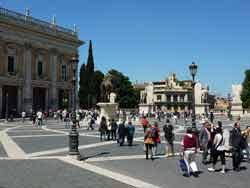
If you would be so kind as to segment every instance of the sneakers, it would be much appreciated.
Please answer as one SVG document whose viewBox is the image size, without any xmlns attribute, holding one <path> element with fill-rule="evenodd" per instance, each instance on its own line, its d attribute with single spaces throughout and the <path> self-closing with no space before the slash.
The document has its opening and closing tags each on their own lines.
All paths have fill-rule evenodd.
<svg viewBox="0 0 250 188">
<path fill-rule="evenodd" d="M 221 174 L 225 174 L 225 170 L 221 170 L 220 172 Z"/>
<path fill-rule="evenodd" d="M 215 172 L 215 169 L 213 168 L 208 168 L 208 171 L 211 172 Z"/>
</svg>

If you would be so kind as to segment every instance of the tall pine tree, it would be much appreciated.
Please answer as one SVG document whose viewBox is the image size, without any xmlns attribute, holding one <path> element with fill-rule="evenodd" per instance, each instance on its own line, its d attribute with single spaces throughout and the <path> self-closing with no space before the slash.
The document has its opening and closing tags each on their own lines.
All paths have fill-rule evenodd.
<svg viewBox="0 0 250 188">
<path fill-rule="evenodd" d="M 93 107 L 98 101 L 99 103 L 100 95 L 100 85 L 102 81 L 104 76 L 102 72 L 100 71 L 95 71 L 94 64 L 93 51 L 92 46 L 92 42 L 90 39 L 88 52 L 87 65 L 83 64 L 80 70 L 80 80 L 79 84 L 80 84 L 79 92 L 79 96 L 80 106 L 87 109 Z"/>
</svg>

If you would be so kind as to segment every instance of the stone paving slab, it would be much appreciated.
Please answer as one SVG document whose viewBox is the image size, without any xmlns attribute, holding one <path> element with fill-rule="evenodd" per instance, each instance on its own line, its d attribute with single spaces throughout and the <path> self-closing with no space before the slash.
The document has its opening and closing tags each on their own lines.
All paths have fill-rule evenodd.
<svg viewBox="0 0 250 188">
<path fill-rule="evenodd" d="M 247 163 L 244 164 L 247 169 L 237 173 L 231 170 L 224 175 L 218 172 L 212 173 L 207 172 L 207 166 L 201 165 L 201 161 L 199 156 L 198 164 L 199 168 L 202 172 L 199 178 L 192 177 L 188 178 L 182 176 L 179 169 L 178 162 L 178 157 L 174 158 L 162 159 L 157 159 L 153 161 L 149 160 L 141 159 L 119 160 L 96 162 L 91 162 L 91 164 L 119 173 L 133 177 L 164 188 L 210 188 L 224 188 L 249 187 L 250 181 L 249 177 L 250 175 L 250 165 Z M 227 162 L 230 169 L 231 167 L 231 158 Z"/>
<path fill-rule="evenodd" d="M 41 130 L 33 131 L 27 131 L 23 130 L 25 131 L 11 131 L 6 133 L 10 136 L 16 136 L 31 135 L 46 135 L 55 134 L 59 134 L 61 133 L 57 133 L 48 131 Z"/>
<path fill-rule="evenodd" d="M 43 137 L 23 138 L 13 138 L 13 139 L 26 153 L 30 153 L 48 150 L 50 150 L 67 147 L 69 146 L 69 138 L 66 134 L 65 136 L 55 137 Z M 79 145 L 85 145 L 95 143 L 99 141 L 98 139 L 91 137 L 84 137 L 80 136 L 79 139 Z"/>
<path fill-rule="evenodd" d="M 0 160 L 0 165 L 2 170 L 0 170 L 0 187 L 3 188 L 99 188 L 97 187 L 114 188 L 118 187 L 121 188 L 132 188 L 132 186 L 127 185 L 94 173 L 65 163 L 58 160 Z"/>
<path fill-rule="evenodd" d="M 0 157 L 8 157 L 7 153 L 6 153 L 4 148 L 2 144 L 1 143 L 0 141 Z"/>
</svg>

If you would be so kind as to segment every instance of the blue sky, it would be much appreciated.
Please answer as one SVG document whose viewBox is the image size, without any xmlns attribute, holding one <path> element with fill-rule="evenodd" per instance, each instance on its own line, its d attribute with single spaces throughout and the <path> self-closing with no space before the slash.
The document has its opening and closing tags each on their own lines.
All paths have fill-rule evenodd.
<svg viewBox="0 0 250 188">
<path fill-rule="evenodd" d="M 175 72 L 180 79 L 190 79 L 188 66 L 194 60 L 199 66 L 197 78 L 202 82 L 209 85 L 212 91 L 225 95 L 231 90 L 231 84 L 242 83 L 244 76 L 244 71 L 250 67 L 250 1 L 244 0 L 147 0 L 73 0 L 69 1 L 57 0 L 28 0 L 24 1 L 20 0 L 0 0 L 0 6 L 20 12 L 24 12 L 25 8 L 29 8 L 32 16 L 45 20 L 50 21 L 53 15 L 56 15 L 57 24 L 72 28 L 75 23 L 79 28 L 79 35 L 80 39 L 87 41 L 91 39 L 93 43 L 95 64 L 96 68 L 106 72 L 112 68 L 117 69 L 130 77 L 133 82 L 137 80 L 139 82 L 164 79 L 170 72 Z M 88 45 L 80 47 L 80 62 L 86 62 L 88 49 Z"/>
</svg>

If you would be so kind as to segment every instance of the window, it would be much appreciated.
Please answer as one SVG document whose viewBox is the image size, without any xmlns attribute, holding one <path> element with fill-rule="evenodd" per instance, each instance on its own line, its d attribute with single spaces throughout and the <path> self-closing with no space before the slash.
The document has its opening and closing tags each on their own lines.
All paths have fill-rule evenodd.
<svg viewBox="0 0 250 188">
<path fill-rule="evenodd" d="M 171 102 L 171 96 L 169 95 L 167 95 L 167 102 Z"/>
<path fill-rule="evenodd" d="M 62 65 L 62 81 L 67 81 L 67 69 L 66 65 Z"/>
<path fill-rule="evenodd" d="M 14 61 L 14 57 L 12 56 L 8 56 L 8 72 L 10 73 L 14 73 L 15 72 Z"/>
<path fill-rule="evenodd" d="M 39 77 L 42 77 L 43 73 L 43 63 L 40 61 L 39 60 L 37 67 L 37 72 Z"/>
<path fill-rule="evenodd" d="M 161 101 L 161 95 L 157 95 L 157 100 L 160 101 Z"/>
<path fill-rule="evenodd" d="M 180 102 L 184 102 L 184 95 L 180 95 Z"/>
<path fill-rule="evenodd" d="M 173 97 L 173 101 L 176 102 L 177 102 L 178 98 L 177 100 L 177 95 L 174 95 Z"/>
</svg>

